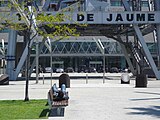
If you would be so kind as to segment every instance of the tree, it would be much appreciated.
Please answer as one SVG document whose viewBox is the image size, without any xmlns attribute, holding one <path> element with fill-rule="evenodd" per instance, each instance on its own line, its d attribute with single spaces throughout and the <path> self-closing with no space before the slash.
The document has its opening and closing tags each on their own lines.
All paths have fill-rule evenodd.
<svg viewBox="0 0 160 120">
<path fill-rule="evenodd" d="M 28 40 L 27 44 L 28 48 L 28 53 L 26 62 L 27 66 L 26 68 L 27 74 L 26 80 L 25 99 L 23 100 L 28 101 L 29 101 L 28 93 L 29 77 L 29 70 L 30 62 L 29 64 L 30 58 L 31 41 L 38 35 L 42 36 L 44 37 L 43 41 L 44 40 L 48 37 L 58 40 L 71 36 L 75 36 L 77 35 L 75 27 L 68 24 L 61 24 L 65 19 L 69 19 L 69 17 L 64 15 L 63 13 L 59 13 L 54 15 L 48 15 L 44 13 L 37 11 L 37 10 L 33 5 L 34 0 L 11 0 L 11 3 L 8 3 L 8 7 L 11 11 L 8 12 L 8 14 L 1 13 L 0 16 L 2 22 L 0 24 L 0 29 L 11 29 L 27 34 Z M 18 13 L 15 12 L 19 11 L 18 12 Z M 17 18 L 18 16 L 18 20 Z"/>
</svg>

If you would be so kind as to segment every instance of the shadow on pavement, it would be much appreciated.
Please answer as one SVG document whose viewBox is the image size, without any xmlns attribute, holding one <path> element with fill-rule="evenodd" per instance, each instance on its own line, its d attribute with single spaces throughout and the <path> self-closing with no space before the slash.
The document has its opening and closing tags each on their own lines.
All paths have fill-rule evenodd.
<svg viewBox="0 0 160 120">
<path fill-rule="evenodd" d="M 65 108 L 52 108 L 51 110 L 49 109 L 43 109 L 39 116 L 39 118 L 46 117 L 64 117 Z"/>
<path fill-rule="evenodd" d="M 140 98 L 138 99 L 129 99 L 132 101 L 138 101 L 143 100 L 141 101 L 146 100 L 155 100 L 159 99 L 160 101 L 160 98 Z"/>
<path fill-rule="evenodd" d="M 136 93 L 149 94 L 156 95 L 160 95 L 160 93 L 150 92 L 141 92 L 137 91 Z"/>
<path fill-rule="evenodd" d="M 49 117 L 64 117 L 65 108 L 52 108 L 48 116 Z"/>
<path fill-rule="evenodd" d="M 155 96 L 148 98 L 150 97 L 144 98 L 135 98 L 129 100 L 134 101 L 147 100 L 156 100 L 160 99 L 159 94 L 160 96 L 160 93 L 150 92 L 140 92 L 138 91 L 134 93 L 144 94 L 146 94 L 157 95 L 154 97 Z M 158 94 L 158 98 L 157 96 Z"/>
<path fill-rule="evenodd" d="M 133 115 L 147 115 L 155 117 L 160 118 L 160 106 L 152 106 L 148 108 L 139 107 L 127 108 L 125 109 L 131 109 L 135 111 L 136 110 L 138 111 L 136 112 L 131 112 L 126 114 Z"/>
</svg>

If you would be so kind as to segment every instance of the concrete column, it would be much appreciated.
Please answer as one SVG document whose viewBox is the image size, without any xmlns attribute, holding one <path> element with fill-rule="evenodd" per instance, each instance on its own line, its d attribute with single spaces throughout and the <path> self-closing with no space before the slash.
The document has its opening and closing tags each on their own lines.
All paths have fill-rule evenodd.
<svg viewBox="0 0 160 120">
<path fill-rule="evenodd" d="M 7 61 L 6 74 L 10 75 L 9 76 L 9 80 L 14 80 L 15 76 L 14 78 L 15 73 L 14 75 L 15 63 L 15 55 L 16 47 L 17 33 L 15 30 L 10 30 L 9 35 L 8 42 L 8 46 L 6 58 Z"/>
<path fill-rule="evenodd" d="M 160 67 L 160 24 L 156 24 L 156 33 L 157 41 L 158 55 L 158 67 Z M 160 0 L 154 0 L 154 7 L 155 11 L 160 11 Z"/>
</svg>

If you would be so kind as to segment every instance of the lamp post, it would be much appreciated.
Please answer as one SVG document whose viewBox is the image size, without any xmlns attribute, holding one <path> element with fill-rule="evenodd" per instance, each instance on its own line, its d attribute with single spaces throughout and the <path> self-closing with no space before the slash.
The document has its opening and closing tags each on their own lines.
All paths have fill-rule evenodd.
<svg viewBox="0 0 160 120">
<path fill-rule="evenodd" d="M 105 50 L 103 45 L 100 39 L 98 39 L 98 42 L 100 46 L 102 55 L 103 55 L 103 83 L 105 83 Z"/>
<path fill-rule="evenodd" d="M 52 86 L 52 52 L 50 52 L 50 60 L 51 72 L 51 88 Z"/>
<path fill-rule="evenodd" d="M 38 47 L 39 47 L 38 43 L 38 39 L 36 39 L 36 82 L 37 84 L 39 79 L 38 76 L 39 71 L 40 73 L 38 66 L 39 68 L 38 64 L 39 66 L 39 51 Z"/>
<path fill-rule="evenodd" d="M 105 55 L 103 51 L 103 83 L 105 83 Z"/>
<path fill-rule="evenodd" d="M 97 45 L 103 56 L 103 83 L 105 83 L 105 49 L 100 39 L 96 40 L 97 39 L 93 38 Z"/>
<path fill-rule="evenodd" d="M 48 49 L 50 53 L 50 60 L 51 74 L 51 88 L 52 86 L 52 71 L 53 73 L 52 68 L 52 48 L 51 41 L 49 37 L 48 36 L 45 42 L 45 45 Z"/>
</svg>

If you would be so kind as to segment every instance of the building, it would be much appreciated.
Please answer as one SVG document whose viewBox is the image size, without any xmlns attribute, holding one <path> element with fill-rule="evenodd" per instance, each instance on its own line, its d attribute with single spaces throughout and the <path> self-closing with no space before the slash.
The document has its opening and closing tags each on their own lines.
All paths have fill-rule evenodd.
<svg viewBox="0 0 160 120">
<path fill-rule="evenodd" d="M 103 72 L 102 68 L 105 62 L 106 70 L 110 70 L 112 67 L 116 67 L 120 69 L 129 68 L 131 67 L 126 60 L 126 57 L 129 57 L 133 65 L 132 66 L 136 66 L 136 59 L 140 63 L 140 66 L 147 67 L 148 62 L 141 66 L 141 61 L 138 60 L 134 55 L 133 51 L 132 52 L 133 54 L 129 53 L 127 55 L 123 55 L 124 51 L 122 48 L 121 42 L 117 36 L 118 32 L 126 31 L 124 33 L 120 34 L 121 40 L 129 45 L 132 45 L 127 43 L 134 43 L 134 45 L 129 47 L 138 48 L 138 40 L 135 40 L 135 34 L 133 34 L 132 29 L 128 26 L 124 24 L 116 23 L 111 24 L 103 25 L 103 23 L 99 23 L 94 26 L 90 21 L 87 30 L 77 30 L 81 32 L 81 37 L 72 37 L 59 41 L 51 40 L 51 45 L 52 51 L 51 54 L 47 47 L 43 47 L 41 51 L 40 50 L 39 64 L 44 67 L 48 67 L 52 65 L 53 67 L 58 68 L 60 67 L 65 69 L 72 66 L 74 70 L 78 72 L 84 66 L 88 68 L 91 67 L 95 67 L 98 71 Z M 57 12 L 62 10 L 78 12 L 96 13 L 98 14 L 103 12 L 106 13 L 112 13 L 112 12 L 116 14 L 125 11 L 125 7 L 123 6 L 123 2 L 120 0 L 40 0 L 33 4 L 36 7 L 38 4 L 38 10 L 43 11 L 47 13 Z M 156 41 L 154 29 L 148 27 L 144 28 L 146 26 L 142 26 L 144 39 L 152 55 L 156 65 L 158 66 L 158 61 L 159 57 L 158 56 L 157 41 Z M 152 0 L 126 0 L 129 4 L 132 11 L 139 11 L 143 12 L 150 11 L 154 11 L 154 5 Z M 16 50 L 15 66 L 17 66 L 21 57 L 24 48 L 21 46 L 25 47 L 24 40 L 23 36 L 18 35 L 16 45 L 17 52 Z M 36 40 L 32 45 L 31 58 L 32 62 L 36 55 Z M 7 45 L 8 30 L 4 31 L 1 31 L 0 39 L 5 39 Z M 0 2 L 0 11 L 7 11 L 7 0 L 4 2 Z M 103 52 L 96 42 L 96 40 L 100 40 L 104 48 L 104 54 Z M 37 41 L 41 44 L 42 38 L 38 36 Z M 93 20 L 93 16 L 91 15 L 87 17 L 91 21 Z M 125 38 L 124 34 L 127 34 L 126 30 L 128 30 L 129 35 L 126 36 L 129 38 Z M 138 50 L 140 54 L 144 55 L 139 48 L 134 51 Z M 122 20 L 119 16 L 115 19 Z M 105 33 L 106 34 L 102 33 L 104 28 Z M 79 20 L 82 20 L 80 15 Z"/>
</svg>

